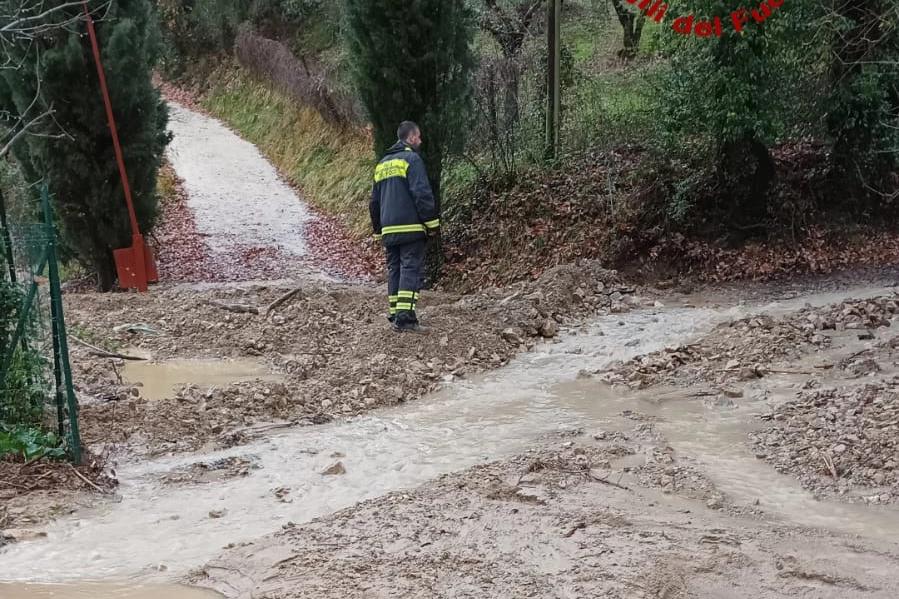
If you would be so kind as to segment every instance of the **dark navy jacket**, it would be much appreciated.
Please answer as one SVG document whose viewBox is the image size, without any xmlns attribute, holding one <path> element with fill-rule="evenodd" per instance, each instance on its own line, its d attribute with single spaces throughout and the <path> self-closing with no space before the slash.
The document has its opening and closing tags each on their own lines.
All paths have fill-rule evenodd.
<svg viewBox="0 0 899 599">
<path fill-rule="evenodd" d="M 428 230 L 437 229 L 440 223 L 435 208 L 435 203 L 422 158 L 405 142 L 399 141 L 390 147 L 375 169 L 370 205 L 370 215 L 375 237 L 381 239 L 383 246 L 392 246 L 424 239 Z"/>
</svg>

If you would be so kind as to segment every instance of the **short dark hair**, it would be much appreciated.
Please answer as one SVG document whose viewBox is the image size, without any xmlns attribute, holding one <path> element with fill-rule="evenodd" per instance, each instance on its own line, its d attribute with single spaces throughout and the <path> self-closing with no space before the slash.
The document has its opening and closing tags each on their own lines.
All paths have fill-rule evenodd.
<svg viewBox="0 0 899 599">
<path fill-rule="evenodd" d="M 397 130 L 397 138 L 402 141 L 406 141 L 410 135 L 419 129 L 418 125 L 414 122 L 410 121 L 402 121 Z"/>
</svg>

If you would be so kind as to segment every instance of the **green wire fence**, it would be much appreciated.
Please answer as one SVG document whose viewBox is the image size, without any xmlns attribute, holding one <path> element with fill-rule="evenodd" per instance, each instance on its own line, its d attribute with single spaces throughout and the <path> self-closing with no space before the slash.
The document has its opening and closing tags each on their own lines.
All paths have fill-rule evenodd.
<svg viewBox="0 0 899 599">
<path fill-rule="evenodd" d="M 53 221 L 48 189 L 45 184 L 41 189 L 41 204 L 44 222 L 20 223 L 8 222 L 5 204 L 0 196 L 0 230 L 3 244 L 2 261 L 5 271 L 0 279 L 0 426 L 21 426 L 38 428 L 58 434 L 70 458 L 77 464 L 83 459 L 78 423 L 77 403 L 73 388 L 58 266 L 57 234 Z"/>
</svg>

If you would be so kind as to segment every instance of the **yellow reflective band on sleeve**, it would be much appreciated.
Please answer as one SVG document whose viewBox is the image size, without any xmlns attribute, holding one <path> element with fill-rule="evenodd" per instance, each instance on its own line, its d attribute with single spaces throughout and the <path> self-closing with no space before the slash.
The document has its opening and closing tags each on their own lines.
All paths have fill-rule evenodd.
<svg viewBox="0 0 899 599">
<path fill-rule="evenodd" d="M 406 311 L 412 310 L 412 304 L 407 302 L 398 302 L 396 306 L 397 311 L 404 310 L 408 310 Z"/>
<path fill-rule="evenodd" d="M 424 223 L 426 227 L 430 229 L 435 228 L 437 228 L 440 224 L 440 223 L 439 219 L 433 219 L 435 220 L 428 221 Z"/>
<path fill-rule="evenodd" d="M 374 181 L 378 182 L 391 177 L 406 177 L 409 163 L 401 159 L 393 159 L 381 163 L 376 166 L 374 177 Z"/>
<path fill-rule="evenodd" d="M 420 297 L 420 293 L 416 292 L 413 295 L 413 299 L 416 300 L 418 300 Z"/>
<path fill-rule="evenodd" d="M 398 292 L 398 298 L 403 298 L 412 299 L 414 296 L 414 292 L 410 291 L 404 291 L 402 290 Z"/>
<path fill-rule="evenodd" d="M 381 234 L 374 234 L 374 238 L 377 240 L 381 240 L 382 236 Z"/>
<path fill-rule="evenodd" d="M 425 232 L 425 226 L 420 224 L 416 224 L 414 225 L 404 225 L 386 226 L 382 227 L 382 235 L 405 233 Z"/>
</svg>

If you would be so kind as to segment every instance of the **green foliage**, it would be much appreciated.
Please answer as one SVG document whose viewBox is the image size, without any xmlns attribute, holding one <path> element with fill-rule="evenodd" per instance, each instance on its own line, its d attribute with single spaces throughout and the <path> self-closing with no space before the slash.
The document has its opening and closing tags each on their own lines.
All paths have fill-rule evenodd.
<svg viewBox="0 0 899 599">
<path fill-rule="evenodd" d="M 668 43 L 666 49 L 670 56 L 670 68 L 662 80 L 662 90 L 666 100 L 663 121 L 666 145 L 671 149 L 679 148 L 691 152 L 687 147 L 697 142 L 714 151 L 725 144 L 749 138 L 770 145 L 776 137 L 779 127 L 779 110 L 769 102 L 776 93 L 780 66 L 776 59 L 777 47 L 764 27 L 749 22 L 741 36 L 730 27 L 724 28 L 721 38 L 704 39 L 693 35 L 683 36 L 667 32 Z M 727 3 L 720 0 L 702 0 L 691 4 L 697 15 L 728 15 Z"/>
<path fill-rule="evenodd" d="M 471 49 L 474 33 L 473 13 L 463 0 L 414 0 L 404 3 L 387 0 L 346 0 L 347 45 L 356 87 L 373 126 L 375 153 L 381 155 L 396 139 L 396 128 L 402 120 L 413 120 L 421 126 L 424 140 L 422 150 L 435 193 L 438 197 L 443 158 L 447 152 L 460 147 L 469 113 L 471 93 L 470 76 L 475 66 L 475 58 Z"/>
<path fill-rule="evenodd" d="M 55 118 L 42 121 L 32 129 L 43 136 L 31 136 L 14 150 L 30 182 L 45 178 L 55 193 L 56 212 L 60 217 L 63 243 L 86 268 L 98 273 L 101 287 L 108 291 L 116 280 L 112 250 L 131 245 L 131 227 L 89 38 L 82 29 L 50 29 L 31 43 L 23 42 L 12 49 L 26 62 L 39 55 L 39 81 L 11 69 L 2 71 L 3 80 L 12 93 L 13 110 L 22 114 L 36 101 L 32 111 L 42 112 L 53 106 Z M 156 178 L 169 137 L 166 128 L 169 112 L 151 81 L 151 70 L 159 56 L 160 42 L 150 0 L 120 0 L 111 4 L 104 20 L 96 23 L 102 59 L 138 220 L 142 233 L 151 232 L 157 216 Z M 80 10 L 80 5 L 54 13 L 52 19 L 63 19 Z"/>
<path fill-rule="evenodd" d="M 899 78 L 899 7 L 893 1 L 875 0 L 850 0 L 834 5 L 834 12 L 824 15 L 832 25 L 829 30 L 832 55 L 830 73 L 830 93 L 827 98 L 826 124 L 833 139 L 832 163 L 837 171 L 857 186 L 878 187 L 886 180 L 889 172 L 899 166 L 899 88 L 896 83 Z"/>
<path fill-rule="evenodd" d="M 245 2 L 236 2 L 232 0 L 158 0 L 156 8 L 161 25 L 165 51 L 162 57 L 162 66 L 171 75 L 181 74 L 189 62 L 195 61 L 203 55 L 230 52 L 238 27 L 257 4 L 267 4 L 266 0 L 258 0 L 249 8 Z"/>
<path fill-rule="evenodd" d="M 183 75 L 191 65 L 196 69 L 208 57 L 232 53 L 236 36 L 241 23 L 249 22 L 264 36 L 291 44 L 295 42 L 302 46 L 315 46 L 318 51 L 332 44 L 336 34 L 340 2 L 320 0 L 249 0 L 237 2 L 233 0 L 158 0 L 157 6 L 165 44 L 162 66 L 170 76 Z"/>
<path fill-rule="evenodd" d="M 11 423 L 36 426 L 41 423 L 45 398 L 42 382 L 44 359 L 39 353 L 29 346 L 20 343 L 13 346 L 12 341 L 22 310 L 25 295 L 20 286 L 12 284 L 5 277 L 0 280 L 0 362 L 9 358 L 10 364 L 5 380 L 0 381 L 0 423 Z M 26 339 L 33 332 L 34 322 L 32 318 L 27 320 L 24 335 Z M 5 270 L 5 260 L 0 259 L 0 265 Z"/>
<path fill-rule="evenodd" d="M 16 456 L 20 455 L 27 461 L 43 458 L 49 458 L 60 459 L 66 457 L 65 449 L 59 436 L 55 433 L 42 431 L 38 429 L 19 425 L 13 426 L 0 424 L 0 458 L 8 454 Z"/>
<path fill-rule="evenodd" d="M 719 205 L 725 219 L 737 221 L 765 219 L 767 211 L 766 194 L 775 174 L 770 149 L 786 125 L 785 116 L 791 110 L 783 93 L 793 65 L 787 64 L 783 51 L 783 29 L 789 18 L 785 6 L 759 24 L 750 16 L 741 33 L 730 23 L 723 23 L 721 37 L 702 38 L 695 35 L 682 35 L 669 30 L 664 50 L 669 57 L 669 67 L 659 83 L 665 102 L 661 111 L 661 148 L 668 155 L 676 155 L 689 159 L 692 169 L 712 171 L 717 174 L 717 183 L 728 199 L 726 205 Z M 695 23 L 718 16 L 727 20 L 733 9 L 728 2 L 721 0 L 698 0 L 690 4 Z M 684 205 L 679 199 L 674 211 L 685 218 Z M 682 14 L 671 14 L 671 22 Z M 684 186 L 694 186 L 688 180 Z"/>
</svg>

